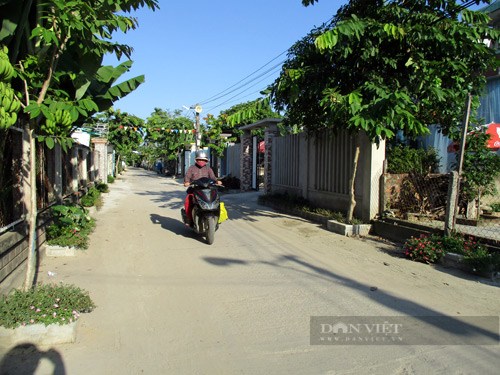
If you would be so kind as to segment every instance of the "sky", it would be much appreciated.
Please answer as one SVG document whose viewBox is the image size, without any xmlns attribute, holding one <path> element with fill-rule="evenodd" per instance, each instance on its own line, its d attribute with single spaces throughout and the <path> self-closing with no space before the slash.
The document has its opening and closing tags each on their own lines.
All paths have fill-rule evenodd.
<svg viewBox="0 0 500 375">
<path fill-rule="evenodd" d="M 308 34 L 311 30 L 329 20 L 347 0 L 320 0 L 314 6 L 304 7 L 300 0 L 159 0 L 160 10 L 142 9 L 131 15 L 138 19 L 139 27 L 125 34 L 115 33 L 113 40 L 134 47 L 132 68 L 120 81 L 145 74 L 145 83 L 124 98 L 114 103 L 114 108 L 146 120 L 156 108 L 172 111 L 181 109 L 183 116 L 194 118 L 194 110 L 185 110 L 183 106 L 191 107 L 199 103 L 202 107 L 201 118 L 209 113 L 217 116 L 221 110 L 225 110 L 234 105 L 259 98 L 259 93 L 278 77 L 281 64 L 286 58 L 286 51 L 296 42 Z M 105 58 L 104 64 L 117 66 L 118 62 L 114 57 Z M 479 9 L 478 5 L 470 9 Z"/>
<path fill-rule="evenodd" d="M 113 40 L 134 47 L 132 69 L 122 77 L 121 81 L 145 74 L 146 81 L 137 89 L 124 98 L 114 103 L 113 107 L 146 120 L 156 108 L 173 111 L 179 109 L 185 117 L 194 117 L 194 111 L 182 108 L 200 104 L 202 108 L 201 117 L 205 117 L 208 113 L 216 115 L 234 105 L 259 98 L 259 92 L 264 89 L 278 77 L 281 64 L 286 58 L 286 50 L 316 27 L 320 26 L 331 18 L 347 0 L 321 0 L 313 6 L 304 7 L 300 0 L 181 0 L 159 0 L 160 9 L 155 12 L 144 8 L 132 15 L 138 19 L 139 27 L 125 34 L 115 33 Z M 105 58 L 104 64 L 116 66 L 119 62 L 114 58 Z"/>
</svg>

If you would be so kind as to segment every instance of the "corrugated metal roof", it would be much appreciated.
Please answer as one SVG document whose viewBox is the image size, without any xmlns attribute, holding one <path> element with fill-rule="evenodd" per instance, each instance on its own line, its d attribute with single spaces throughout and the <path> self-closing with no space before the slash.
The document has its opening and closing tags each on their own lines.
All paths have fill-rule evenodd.
<svg viewBox="0 0 500 375">
<path fill-rule="evenodd" d="M 496 1 L 489 5 L 479 10 L 482 12 L 488 14 L 500 9 L 500 0 L 496 0 Z"/>
</svg>

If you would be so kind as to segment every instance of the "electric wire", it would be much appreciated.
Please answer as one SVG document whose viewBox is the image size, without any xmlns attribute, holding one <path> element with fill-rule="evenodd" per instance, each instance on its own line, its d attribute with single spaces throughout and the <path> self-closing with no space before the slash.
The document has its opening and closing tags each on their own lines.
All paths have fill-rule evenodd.
<svg viewBox="0 0 500 375">
<path fill-rule="evenodd" d="M 284 60 L 259 75 L 244 83 L 244 81 L 251 77 L 263 69 L 281 56 L 289 51 L 289 48 L 278 55 L 256 70 L 234 84 L 225 89 L 218 93 L 204 100 L 199 102 L 200 105 L 205 105 L 213 102 L 223 98 L 239 90 L 252 83 L 263 76 L 277 68 L 282 66 L 282 64 L 287 60 Z M 229 102 L 257 84 L 258 82 L 241 92 L 235 95 L 223 102 L 217 105 L 211 107 L 210 110 L 216 108 Z M 475 0 L 469 0 L 463 4 L 458 7 L 459 12 L 465 9 L 470 7 L 475 4 Z M 433 22 L 428 26 L 430 26 L 446 18 L 446 16 L 442 16 L 437 20 Z M 335 17 L 331 17 L 326 23 L 330 22 Z M 243 96 L 246 97 L 251 95 L 254 93 Z M 239 87 L 234 87 L 238 85 L 242 83 Z M 263 90 L 259 90 L 259 92 Z"/>
<path fill-rule="evenodd" d="M 254 78 L 236 88 L 235 87 L 249 78 L 286 53 L 291 49 L 288 48 L 262 66 L 239 81 L 220 92 L 212 96 L 207 99 L 197 102 L 201 105 L 205 105 L 217 100 L 218 100 L 251 83 L 262 76 L 262 74 Z M 286 60 L 284 60 L 270 69 L 274 69 L 277 67 L 282 65 Z M 330 22 L 334 19 L 335 15 L 327 20 L 324 24 L 328 24 Z M 263 73 L 266 74 L 269 70 Z M 211 109 L 218 107 L 216 106 Z M 233 88 L 235 89 L 231 90 Z"/>
<path fill-rule="evenodd" d="M 259 68 L 231 86 L 209 98 L 199 102 L 200 105 L 209 103 L 210 102 L 218 99 L 214 99 L 214 98 L 219 96 L 232 88 L 237 85 L 241 83 L 264 68 L 284 54 L 288 52 L 289 49 L 287 49 Z M 281 62 L 280 65 L 282 64 Z"/>
<path fill-rule="evenodd" d="M 207 104 L 213 102 L 222 98 L 252 83 L 258 79 L 266 75 L 270 72 L 274 72 L 277 68 L 281 68 L 282 64 L 287 60 L 283 60 L 269 69 L 259 75 L 255 77 L 251 80 L 243 84 L 224 94 L 214 98 L 214 99 L 207 101 L 206 101 L 202 104 Z"/>
<path fill-rule="evenodd" d="M 256 83 L 242 91 L 230 98 L 225 101 L 214 106 L 208 110 L 212 110 L 225 104 L 226 104 L 236 98 L 241 99 L 247 97 L 263 90 L 268 86 L 262 88 L 259 90 L 250 94 L 248 94 L 242 97 L 238 96 L 259 84 L 260 83 L 265 80 L 270 76 L 274 74 L 278 70 L 272 69 L 274 70 L 268 70 L 269 74 L 265 75 L 262 79 L 256 82 Z"/>
<path fill-rule="evenodd" d="M 207 112 L 209 112 L 216 108 L 217 108 L 223 105 L 232 101 L 240 101 L 240 100 L 251 96 L 259 93 L 263 91 L 268 86 L 265 86 L 258 90 L 248 94 L 241 97 L 239 97 L 233 100 L 233 98 L 228 99 L 227 101 L 219 104 L 215 106 L 208 109 Z M 240 95 L 239 93 L 238 95 Z"/>
</svg>

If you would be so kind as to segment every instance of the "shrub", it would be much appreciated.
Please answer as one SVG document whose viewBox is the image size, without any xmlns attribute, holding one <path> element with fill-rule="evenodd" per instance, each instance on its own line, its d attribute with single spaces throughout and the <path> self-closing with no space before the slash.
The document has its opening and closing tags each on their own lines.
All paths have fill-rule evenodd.
<svg viewBox="0 0 500 375">
<path fill-rule="evenodd" d="M 85 195 L 81 198 L 80 203 L 83 207 L 93 207 L 91 206 L 97 205 L 97 203 L 100 199 L 101 191 L 99 190 L 95 187 L 91 187 L 88 191 L 86 195 Z"/>
<path fill-rule="evenodd" d="M 500 203 L 497 203 L 489 205 L 491 206 L 493 212 L 500 212 Z"/>
<path fill-rule="evenodd" d="M 107 193 L 109 190 L 108 184 L 100 182 L 96 185 L 96 189 L 100 191 L 102 193 Z"/>
<path fill-rule="evenodd" d="M 0 326 L 11 328 L 33 324 L 43 324 L 47 325 L 55 323 L 60 324 L 67 324 L 71 323 L 79 318 L 81 313 L 91 312 L 96 307 L 87 292 L 73 285 L 45 285 L 39 284 L 27 292 L 19 290 L 15 290 L 13 294 L 0 297 Z"/>
<path fill-rule="evenodd" d="M 47 228 L 47 242 L 49 245 L 66 246 L 71 246 L 84 249 L 88 247 L 89 236 L 95 226 L 95 222 L 87 213 L 85 208 L 77 206 L 60 205 L 52 207 L 52 211 L 55 223 Z"/>
<path fill-rule="evenodd" d="M 438 170 L 440 162 L 436 150 L 430 146 L 427 150 L 419 149 L 415 149 L 405 146 L 400 145 L 395 147 L 394 147 L 387 150 L 387 157 L 388 165 L 387 172 L 395 174 L 410 173 L 423 174 L 434 173 Z"/>
<path fill-rule="evenodd" d="M 418 238 L 413 237 L 405 242 L 404 247 L 406 255 L 413 260 L 429 263 L 435 263 L 439 258 L 447 253 L 455 253 L 464 256 L 464 263 L 469 265 L 474 272 L 481 272 L 487 270 L 491 265 L 496 270 L 500 270 L 500 254 L 490 252 L 487 247 L 479 242 L 472 236 L 459 233 L 453 233 L 450 237 L 434 235 L 428 236 L 422 235 Z"/>
<path fill-rule="evenodd" d="M 438 260 L 447 252 L 443 249 L 443 245 L 439 237 L 435 236 L 429 237 L 421 233 L 420 237 L 413 237 L 405 242 L 404 247 L 406 251 L 406 255 L 410 258 L 415 261 L 421 261 L 427 263 L 434 263 Z"/>
<path fill-rule="evenodd" d="M 94 197 L 90 195 L 85 195 L 81 198 L 80 203 L 83 207 L 91 207 L 95 205 L 95 197 Z"/>
<path fill-rule="evenodd" d="M 109 183 L 113 183 L 115 180 L 116 179 L 112 176 L 108 175 L 107 178 L 107 182 Z"/>
</svg>

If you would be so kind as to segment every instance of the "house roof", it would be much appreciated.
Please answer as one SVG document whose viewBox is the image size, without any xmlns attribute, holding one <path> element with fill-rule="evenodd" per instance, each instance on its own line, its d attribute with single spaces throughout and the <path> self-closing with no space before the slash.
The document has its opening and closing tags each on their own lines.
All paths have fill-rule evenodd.
<svg viewBox="0 0 500 375">
<path fill-rule="evenodd" d="M 492 20 L 489 25 L 496 25 L 496 27 L 498 27 L 498 23 L 500 19 L 500 1 L 496 0 L 496 1 L 489 5 L 481 9 L 480 11 L 487 14 Z"/>
<path fill-rule="evenodd" d="M 500 9 L 500 0 L 496 0 L 496 1 L 481 9 L 480 10 L 481 12 L 489 14 L 499 9 Z"/>
<path fill-rule="evenodd" d="M 283 121 L 282 119 L 271 118 L 267 118 L 254 123 L 250 124 L 239 127 L 240 130 L 253 130 L 262 128 L 266 128 L 272 125 L 275 125 Z"/>
</svg>

